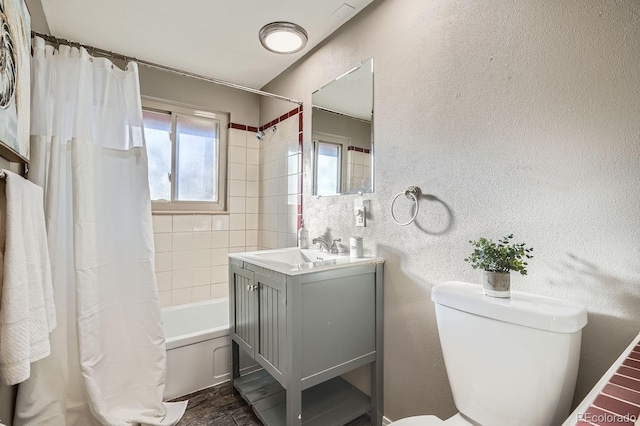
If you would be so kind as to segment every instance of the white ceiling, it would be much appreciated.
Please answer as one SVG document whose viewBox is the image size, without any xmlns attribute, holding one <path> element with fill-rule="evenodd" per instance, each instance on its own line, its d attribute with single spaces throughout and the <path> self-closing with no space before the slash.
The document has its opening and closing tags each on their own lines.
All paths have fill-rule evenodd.
<svg viewBox="0 0 640 426">
<path fill-rule="evenodd" d="M 179 2 L 166 0 L 41 0 L 52 35 L 191 72 L 260 89 L 374 0 L 184 0 Z M 262 26 L 275 21 L 290 21 L 302 26 L 309 34 L 309 42 L 303 51 L 290 55 L 279 55 L 265 50 L 259 42 L 258 33 Z M 354 8 L 341 7 L 346 3 Z"/>
</svg>

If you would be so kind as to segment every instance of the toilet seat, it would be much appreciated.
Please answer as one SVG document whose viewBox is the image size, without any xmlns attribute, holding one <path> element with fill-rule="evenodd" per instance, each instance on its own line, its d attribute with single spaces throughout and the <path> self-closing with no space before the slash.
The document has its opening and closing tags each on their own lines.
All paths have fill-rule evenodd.
<svg viewBox="0 0 640 426">
<path fill-rule="evenodd" d="M 444 421 L 435 416 L 429 415 L 424 416 L 416 416 L 404 418 L 397 421 L 391 423 L 389 426 L 442 426 L 444 423 Z"/>
<path fill-rule="evenodd" d="M 432 415 L 416 416 L 404 418 L 391 423 L 389 426 L 471 426 L 472 424 L 467 421 L 459 413 L 444 421 L 437 417 Z"/>
</svg>

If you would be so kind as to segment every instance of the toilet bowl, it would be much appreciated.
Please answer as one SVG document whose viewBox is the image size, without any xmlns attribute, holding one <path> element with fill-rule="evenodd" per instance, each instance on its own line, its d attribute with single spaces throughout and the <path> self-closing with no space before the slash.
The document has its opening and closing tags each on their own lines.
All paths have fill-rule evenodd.
<svg viewBox="0 0 640 426">
<path fill-rule="evenodd" d="M 432 299 L 435 303 L 437 324 L 445 365 L 455 404 L 460 413 L 446 420 L 430 415 L 409 417 L 392 422 L 390 426 L 467 426 L 471 425 L 494 426 L 521 426 L 560 425 L 568 415 L 577 377 L 582 328 L 588 323 L 586 309 L 579 303 L 513 291 L 509 300 L 484 295 L 480 285 L 461 282 L 448 282 L 432 288 Z"/>
</svg>

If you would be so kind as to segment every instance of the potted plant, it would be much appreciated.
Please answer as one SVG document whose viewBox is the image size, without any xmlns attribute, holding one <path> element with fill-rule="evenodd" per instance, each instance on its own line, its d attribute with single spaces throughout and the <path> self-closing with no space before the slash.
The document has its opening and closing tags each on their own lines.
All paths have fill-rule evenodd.
<svg viewBox="0 0 640 426">
<path fill-rule="evenodd" d="M 504 298 L 510 297 L 510 271 L 520 272 L 521 275 L 527 275 L 527 260 L 533 257 L 531 254 L 534 248 L 527 248 L 525 243 L 512 243 L 513 233 L 501 239 L 496 243 L 489 239 L 481 238 L 476 241 L 469 241 L 475 248 L 473 252 L 464 260 L 470 263 L 474 269 L 483 269 L 483 275 L 482 281 L 484 292 L 488 296 Z"/>
</svg>

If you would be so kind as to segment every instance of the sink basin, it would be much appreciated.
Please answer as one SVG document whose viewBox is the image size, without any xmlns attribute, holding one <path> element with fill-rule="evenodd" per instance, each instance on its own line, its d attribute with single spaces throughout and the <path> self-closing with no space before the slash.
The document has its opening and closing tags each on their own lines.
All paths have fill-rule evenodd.
<svg viewBox="0 0 640 426">
<path fill-rule="evenodd" d="M 332 254 L 311 249 L 300 249 L 296 247 L 291 248 L 275 249 L 240 253 L 235 253 L 229 254 L 229 257 L 248 262 L 289 275 L 294 275 L 311 272 L 323 269 L 329 269 L 348 266 L 360 263 L 374 263 L 383 261 L 383 258 L 375 257 L 352 258 L 345 254 Z"/>
<path fill-rule="evenodd" d="M 325 252 L 321 252 L 317 250 L 306 249 L 288 248 L 290 249 L 267 250 L 255 252 L 253 255 L 262 259 L 285 263 L 291 265 L 297 265 L 312 262 L 343 257 L 336 254 L 330 254 Z"/>
</svg>

